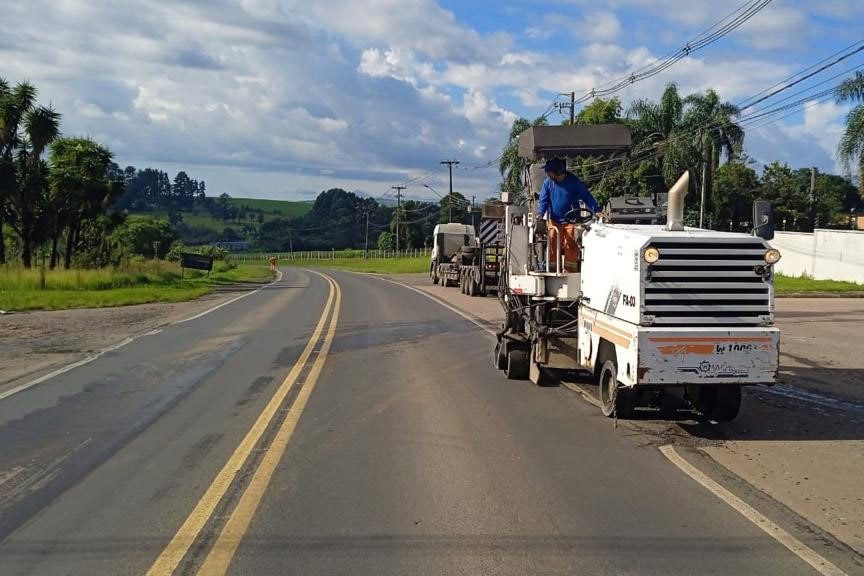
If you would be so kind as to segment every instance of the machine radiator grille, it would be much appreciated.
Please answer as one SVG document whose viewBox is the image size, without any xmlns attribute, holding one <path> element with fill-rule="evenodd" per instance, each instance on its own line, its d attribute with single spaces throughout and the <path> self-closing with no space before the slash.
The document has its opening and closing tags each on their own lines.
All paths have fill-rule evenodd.
<svg viewBox="0 0 864 576">
<path fill-rule="evenodd" d="M 714 239 L 695 242 L 690 239 L 654 241 L 650 245 L 660 251 L 660 258 L 655 264 L 646 265 L 642 310 L 643 324 L 659 326 L 708 326 L 718 324 L 748 326 L 766 325 L 772 323 L 771 296 L 771 281 L 758 274 L 757 267 L 765 267 L 764 255 L 767 248 L 761 238 L 744 238 Z"/>
</svg>

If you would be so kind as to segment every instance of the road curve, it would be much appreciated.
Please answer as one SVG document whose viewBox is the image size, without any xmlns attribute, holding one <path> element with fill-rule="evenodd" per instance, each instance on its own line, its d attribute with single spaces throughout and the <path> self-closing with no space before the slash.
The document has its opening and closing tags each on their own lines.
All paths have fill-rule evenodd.
<svg viewBox="0 0 864 576">
<path fill-rule="evenodd" d="M 327 271 L 336 286 L 317 273 L 288 268 L 280 282 L 193 321 L 174 325 L 0 402 L 0 572 L 4 576 L 37 575 L 143 574 L 175 565 L 159 563 L 173 543 L 181 542 L 175 574 L 217 573 L 267 575 L 298 574 L 815 574 L 804 562 L 670 464 L 644 437 L 625 435 L 577 395 L 564 388 L 537 388 L 525 382 L 509 382 L 491 367 L 489 337 L 470 322 L 418 293 L 371 276 Z M 238 510 L 251 510 L 239 533 L 222 536 Z M 197 530 L 183 532 L 193 515 L 206 507 Z M 225 477 L 226 462 L 236 464 Z"/>
</svg>

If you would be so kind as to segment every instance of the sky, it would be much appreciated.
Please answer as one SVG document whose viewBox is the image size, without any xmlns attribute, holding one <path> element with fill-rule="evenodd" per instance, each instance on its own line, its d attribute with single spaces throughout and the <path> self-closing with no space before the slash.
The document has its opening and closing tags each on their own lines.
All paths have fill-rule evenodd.
<svg viewBox="0 0 864 576">
<path fill-rule="evenodd" d="M 378 197 L 405 180 L 426 176 L 405 190 L 406 198 L 434 199 L 424 182 L 440 193 L 448 189 L 447 169 L 439 161 L 455 158 L 454 189 L 479 199 L 493 196 L 500 178 L 494 166 L 482 168 L 499 154 L 514 118 L 542 115 L 559 93 L 584 93 L 674 51 L 741 5 L 743 0 L 529 0 L 525 1 L 421 0 L 123 0 L 0 0 L 0 75 L 12 83 L 27 79 L 39 87 L 39 101 L 61 111 L 64 135 L 88 135 L 111 148 L 118 164 L 160 168 L 174 175 L 179 169 L 207 183 L 208 194 L 287 199 L 312 199 L 322 190 L 337 187 Z M 658 98 L 667 82 L 677 82 L 683 94 L 714 88 L 727 102 L 738 103 L 861 38 L 864 3 L 859 0 L 775 0 L 739 29 L 652 78 L 618 92 L 625 108 L 636 98 Z M 747 133 L 745 149 L 758 164 L 780 159 L 794 167 L 814 165 L 825 171 L 839 171 L 834 155 L 848 107 L 829 101 L 811 103 L 804 111 Z M 831 69 L 836 73 L 864 63 L 863 54 Z"/>
</svg>

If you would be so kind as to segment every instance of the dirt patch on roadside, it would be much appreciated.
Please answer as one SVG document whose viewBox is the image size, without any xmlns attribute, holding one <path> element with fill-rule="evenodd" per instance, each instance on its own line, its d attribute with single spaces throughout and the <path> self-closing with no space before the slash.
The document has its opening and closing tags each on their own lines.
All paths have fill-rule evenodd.
<svg viewBox="0 0 864 576">
<path fill-rule="evenodd" d="M 157 303 L 108 308 L 77 309 L 56 311 L 34 311 L 0 315 L 0 348 L 2 355 L 0 362 L 0 386 L 29 379 L 80 359 L 132 336 L 138 335 L 178 320 L 189 317 L 228 300 L 245 291 L 260 287 L 260 283 L 240 286 L 221 286 L 219 291 L 193 301 L 174 303 Z"/>
</svg>

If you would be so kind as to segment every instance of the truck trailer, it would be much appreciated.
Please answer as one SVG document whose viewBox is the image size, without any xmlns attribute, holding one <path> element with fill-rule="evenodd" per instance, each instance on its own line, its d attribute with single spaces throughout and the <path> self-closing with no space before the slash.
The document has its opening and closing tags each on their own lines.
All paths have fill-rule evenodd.
<svg viewBox="0 0 864 576">
<path fill-rule="evenodd" d="M 469 265 L 476 256 L 478 248 L 474 226 L 457 223 L 436 224 L 433 231 L 431 259 L 429 274 L 434 284 L 440 283 L 445 287 L 459 285 L 461 278 L 460 269 L 462 265 Z"/>
<path fill-rule="evenodd" d="M 532 127 L 519 136 L 519 155 L 533 164 L 526 172 L 526 203 L 518 206 L 505 194 L 505 271 L 500 299 L 506 315 L 493 352 L 494 365 L 512 379 L 529 379 L 537 385 L 549 382 L 550 369 L 589 371 L 597 385 L 603 415 L 628 419 L 638 406 L 689 405 L 715 421 L 731 420 L 739 413 L 742 386 L 774 384 L 779 364 L 779 330 L 774 324 L 774 265 L 781 255 L 765 241 L 774 236 L 770 208 L 759 202 L 753 220 L 761 224 L 752 236 L 683 226 L 684 198 L 689 188 L 689 175 L 685 173 L 668 192 L 666 224 L 620 224 L 608 222 L 585 208 L 576 207 L 567 219 L 576 226 L 580 258 L 577 268 L 566 269 L 558 234 L 536 215 L 536 198 L 544 175 L 536 164 L 547 158 L 599 157 L 607 161 L 625 153 L 631 140 L 626 126 L 576 126 Z"/>
</svg>

